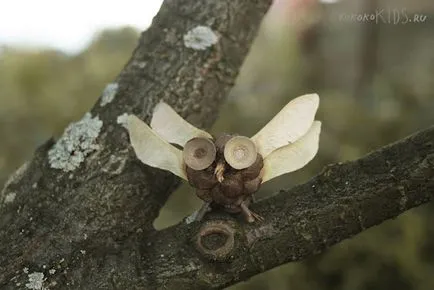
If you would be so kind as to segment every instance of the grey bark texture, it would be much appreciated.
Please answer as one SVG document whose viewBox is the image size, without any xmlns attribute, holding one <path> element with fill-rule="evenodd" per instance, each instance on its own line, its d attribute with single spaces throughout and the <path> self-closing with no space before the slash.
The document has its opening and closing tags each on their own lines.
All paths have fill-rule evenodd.
<svg viewBox="0 0 434 290">
<path fill-rule="evenodd" d="M 165 0 L 151 27 L 141 35 L 138 45 L 131 58 L 115 81 L 118 85 L 117 93 L 110 103 L 98 101 L 90 112 L 93 118 L 97 117 L 104 123 L 96 141 L 98 148 L 86 156 L 78 168 L 68 172 L 50 167 L 48 153 L 55 142 L 51 140 L 36 150 L 32 160 L 25 164 L 7 183 L 1 194 L 0 225 L 0 289 L 33 288 L 38 290 L 38 281 L 44 273 L 43 287 L 61 289 L 160 289 L 166 282 L 154 274 L 159 267 L 151 260 L 154 256 L 153 246 L 148 246 L 155 234 L 152 224 L 170 194 L 179 184 L 179 180 L 171 174 L 145 166 L 138 161 L 130 145 L 127 132 L 117 121 L 117 117 L 125 113 L 132 113 L 149 123 L 154 106 L 161 100 L 166 101 L 190 122 L 199 127 L 209 128 L 217 117 L 218 109 L 234 82 L 243 61 L 257 32 L 261 20 L 271 4 L 271 0 L 239 0 L 223 1 L 201 0 Z M 209 26 L 219 38 L 218 42 L 205 50 L 195 50 L 184 45 L 183 35 L 197 26 Z M 173 273 L 179 271 L 176 264 Z M 192 287 L 197 281 L 191 280 Z"/>
<path fill-rule="evenodd" d="M 47 155 L 55 142 L 50 140 L 36 151 L 33 158 L 15 173 L 2 191 L 0 215 L 0 289 L 7 289 L 44 287 L 48 289 L 221 289 L 287 262 L 300 260 L 318 253 L 337 243 L 414 207 L 432 200 L 434 193 L 434 126 L 354 161 L 327 166 L 321 173 L 304 184 L 288 190 L 283 190 L 272 197 L 252 205 L 252 209 L 264 217 L 265 221 L 247 225 L 241 217 L 221 212 L 208 213 L 202 222 L 182 223 L 158 232 L 151 225 L 171 193 L 179 184 L 179 180 L 169 173 L 145 166 L 137 160 L 129 143 L 127 131 L 115 121 L 124 113 L 133 113 L 149 123 L 153 107 L 161 100 L 166 101 L 190 122 L 199 127 L 209 128 L 217 116 L 218 108 L 228 93 L 258 28 L 259 24 L 271 1 L 248 0 L 216 1 L 171 0 L 165 1 L 151 28 L 143 34 L 138 47 L 116 81 L 120 87 L 113 101 L 104 106 L 97 103 L 91 111 L 93 117 L 97 116 L 104 124 L 96 141 L 99 147 L 89 154 L 76 170 L 67 172 L 51 168 Z M 184 47 L 182 35 L 197 25 L 209 25 L 220 37 L 218 43 L 206 50 L 195 50 Z M 41 286 L 31 280 L 37 278 L 43 282 Z"/>
</svg>

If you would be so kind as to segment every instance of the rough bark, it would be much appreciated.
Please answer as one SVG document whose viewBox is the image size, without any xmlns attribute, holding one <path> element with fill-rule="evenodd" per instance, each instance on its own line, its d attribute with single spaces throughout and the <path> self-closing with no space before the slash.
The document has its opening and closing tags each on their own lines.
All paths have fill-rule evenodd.
<svg viewBox="0 0 434 290">
<path fill-rule="evenodd" d="M 161 282 L 148 272 L 151 265 L 146 263 L 153 255 L 146 246 L 147 241 L 154 233 L 152 223 L 170 194 L 179 185 L 179 180 L 167 172 L 146 167 L 137 160 L 130 146 L 126 130 L 117 123 L 117 117 L 125 113 L 132 113 L 149 122 L 153 107 L 162 99 L 177 110 L 183 117 L 198 127 L 209 128 L 217 116 L 218 109 L 232 85 L 271 0 L 237 0 L 225 1 L 199 0 L 165 0 L 151 27 L 143 33 L 132 57 L 115 81 L 119 85 L 114 100 L 102 106 L 101 99 L 91 110 L 92 117 L 97 116 L 104 123 L 97 139 L 98 149 L 90 154 L 78 168 L 70 172 L 51 168 L 46 155 L 55 142 L 49 141 L 35 152 L 33 159 L 27 163 L 9 180 L 1 195 L 0 224 L 0 289 L 15 289 L 17 285 L 24 288 L 29 281 L 28 273 L 43 273 L 46 279 L 44 287 L 63 289 L 153 289 L 161 287 Z M 196 50 L 185 47 L 182 36 L 198 25 L 209 26 L 219 37 L 218 43 L 204 50 Z"/>
<path fill-rule="evenodd" d="M 176 285 L 180 289 L 220 289 L 285 263 L 302 260 L 386 220 L 394 218 L 409 209 L 431 201 L 434 197 L 434 126 L 369 154 L 357 160 L 328 166 L 320 173 L 306 183 L 288 190 L 281 190 L 272 197 L 252 205 L 251 209 L 263 216 L 265 221 L 261 223 L 246 224 L 241 217 L 237 218 L 218 213 L 208 214 L 202 224 L 182 224 L 154 233 L 151 244 L 143 244 L 143 250 L 155 255 L 144 263 L 150 263 L 149 275 L 170 289 Z M 233 245 L 224 246 L 216 238 L 201 242 L 208 248 L 214 249 L 217 255 L 204 255 L 197 243 L 190 240 L 210 228 L 215 227 L 222 223 L 231 228 L 232 233 L 221 228 L 219 232 L 234 239 Z"/>
<path fill-rule="evenodd" d="M 220 289 L 287 262 L 301 260 L 383 221 L 397 216 L 406 210 L 432 200 L 434 191 L 434 127 L 376 151 L 358 160 L 326 167 L 320 174 L 304 184 L 288 190 L 283 190 L 272 197 L 251 206 L 266 219 L 263 223 L 246 224 L 242 218 L 222 212 L 209 213 L 203 222 L 182 223 L 161 231 L 155 231 L 151 225 L 170 194 L 180 182 L 171 174 L 145 166 L 136 159 L 129 143 L 126 131 L 115 120 L 125 112 L 135 114 L 148 122 L 155 104 L 162 99 L 169 103 L 184 117 L 197 126 L 208 128 L 217 116 L 218 107 L 228 92 L 270 1 L 237 0 L 233 1 L 208 1 L 174 0 L 166 1 L 150 29 L 144 33 L 132 58 L 116 81 L 120 85 L 115 99 L 102 108 L 98 102 L 90 113 L 104 121 L 97 142 L 100 148 L 91 153 L 79 167 L 70 173 L 51 168 L 46 155 L 54 141 L 49 141 L 35 152 L 34 158 L 14 175 L 3 190 L 0 216 L 0 288 L 12 289 L 30 282 L 27 273 L 41 273 L 45 275 L 44 287 L 62 289 Z M 203 51 L 194 51 L 183 46 L 182 35 L 198 24 L 211 26 L 221 37 L 216 47 Z"/>
</svg>

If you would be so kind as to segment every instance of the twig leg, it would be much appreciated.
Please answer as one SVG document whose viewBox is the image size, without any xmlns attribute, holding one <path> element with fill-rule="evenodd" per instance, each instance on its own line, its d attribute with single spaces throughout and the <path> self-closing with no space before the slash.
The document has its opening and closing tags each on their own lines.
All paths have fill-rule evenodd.
<svg viewBox="0 0 434 290">
<path fill-rule="evenodd" d="M 210 210 L 210 206 L 211 202 L 204 202 L 201 207 L 197 212 L 195 219 L 195 221 L 201 221 L 205 214 Z"/>
<path fill-rule="evenodd" d="M 249 209 L 245 203 L 244 200 L 240 205 L 241 210 L 247 221 L 250 223 L 254 222 L 256 220 L 260 221 L 264 221 L 264 218 L 258 214 L 257 214 Z"/>
</svg>

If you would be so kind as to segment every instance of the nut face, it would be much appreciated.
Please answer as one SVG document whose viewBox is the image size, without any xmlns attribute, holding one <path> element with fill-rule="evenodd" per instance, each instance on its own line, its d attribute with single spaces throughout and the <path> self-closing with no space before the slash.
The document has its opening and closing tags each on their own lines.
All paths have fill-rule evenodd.
<svg viewBox="0 0 434 290">
<path fill-rule="evenodd" d="M 222 134 L 216 139 L 210 134 L 190 124 L 177 114 L 175 110 L 162 101 L 155 107 L 150 126 L 134 115 L 127 115 L 125 126 L 129 133 L 131 144 L 139 160 L 149 166 L 169 171 L 190 183 L 196 190 L 198 197 L 204 200 L 207 208 L 213 204 L 224 208 L 229 211 L 240 210 L 249 222 L 263 218 L 248 209 L 248 203 L 252 194 L 258 190 L 261 184 L 279 176 L 298 170 L 303 167 L 313 159 L 318 152 L 321 127 L 321 122 L 315 120 L 315 114 L 319 105 L 319 96 L 315 94 L 307 94 L 292 100 L 256 134 L 250 138 L 231 134 Z M 182 150 L 170 144 L 182 146 Z"/>
<path fill-rule="evenodd" d="M 190 140 L 186 143 L 183 152 L 183 158 L 186 165 L 191 168 L 195 170 L 201 170 L 205 169 L 211 165 L 214 161 L 216 156 L 216 148 L 214 144 L 210 139 L 206 138 L 197 137 Z"/>
<path fill-rule="evenodd" d="M 251 166 L 256 160 L 257 154 L 257 150 L 255 145 L 251 139 L 247 137 L 241 136 L 234 136 L 225 144 L 224 153 L 224 157 L 227 163 L 233 168 L 238 170 L 247 168 Z"/>
<path fill-rule="evenodd" d="M 255 146 L 250 144 L 251 140 L 243 136 L 223 134 L 216 139 L 213 144 L 216 151 L 213 162 L 207 167 L 197 171 L 186 163 L 186 172 L 189 183 L 196 189 L 196 195 L 205 202 L 211 202 L 220 206 L 230 212 L 239 212 L 239 206 L 241 202 L 245 202 L 250 199 L 251 195 L 259 189 L 261 182 L 260 174 L 264 164 L 262 156 L 256 152 Z M 241 145 L 247 148 L 250 160 L 246 163 L 251 165 L 242 169 L 237 169 L 232 166 L 226 158 L 225 152 Z M 203 147 L 203 140 L 197 143 L 197 139 L 206 139 L 204 138 L 196 138 L 191 142 L 193 150 L 196 146 Z M 205 142 L 213 142 L 208 138 Z"/>
</svg>

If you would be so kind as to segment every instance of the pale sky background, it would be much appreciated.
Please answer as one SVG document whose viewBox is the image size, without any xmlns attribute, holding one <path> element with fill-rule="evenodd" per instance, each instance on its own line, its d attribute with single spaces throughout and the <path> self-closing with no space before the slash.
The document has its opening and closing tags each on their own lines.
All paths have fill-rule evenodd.
<svg viewBox="0 0 434 290">
<path fill-rule="evenodd" d="M 57 48 L 70 53 L 75 53 L 86 47 L 95 33 L 105 28 L 114 28 L 127 25 L 135 27 L 140 30 L 146 29 L 151 23 L 152 19 L 158 11 L 163 0 L 127 0 L 117 1 L 85 0 L 11 0 L 0 0 L 2 2 L 0 6 L 0 47 L 4 45 L 13 45 Z"/>
<path fill-rule="evenodd" d="M 4 2 L 0 6 L 0 48 L 4 45 L 12 45 L 38 47 L 47 47 L 59 49 L 69 53 L 77 53 L 88 45 L 95 33 L 105 28 L 115 28 L 128 25 L 136 28 L 141 31 L 149 27 L 153 18 L 158 11 L 163 0 L 125 0 L 119 1 L 85 0 L 0 0 Z M 321 0 L 321 2 L 331 3 L 339 0 Z"/>
</svg>

